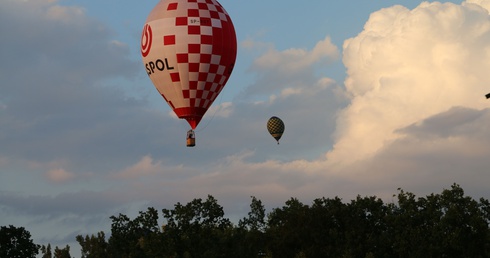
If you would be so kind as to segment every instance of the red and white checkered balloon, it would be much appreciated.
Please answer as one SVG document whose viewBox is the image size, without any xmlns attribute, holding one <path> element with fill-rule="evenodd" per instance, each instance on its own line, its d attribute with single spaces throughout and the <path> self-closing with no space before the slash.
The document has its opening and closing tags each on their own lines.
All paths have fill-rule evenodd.
<svg viewBox="0 0 490 258">
<path fill-rule="evenodd" d="M 146 71 L 158 91 L 174 111 L 179 118 L 186 119 L 194 130 L 201 119 L 223 88 L 228 80 L 234 67 L 237 51 L 237 40 L 233 24 L 227 12 L 216 0 L 161 0 L 150 13 L 143 30 L 141 41 L 141 52 Z"/>
</svg>

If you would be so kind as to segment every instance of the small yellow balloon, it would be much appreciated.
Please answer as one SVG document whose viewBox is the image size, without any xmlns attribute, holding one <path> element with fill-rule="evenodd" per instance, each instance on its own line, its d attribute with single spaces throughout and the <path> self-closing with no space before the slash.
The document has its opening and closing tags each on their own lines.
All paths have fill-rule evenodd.
<svg viewBox="0 0 490 258">
<path fill-rule="evenodd" d="M 269 132 L 276 140 L 279 145 L 279 140 L 282 136 L 285 130 L 285 126 L 282 120 L 279 118 L 275 116 L 274 116 L 270 118 L 267 123 L 267 128 Z"/>
</svg>

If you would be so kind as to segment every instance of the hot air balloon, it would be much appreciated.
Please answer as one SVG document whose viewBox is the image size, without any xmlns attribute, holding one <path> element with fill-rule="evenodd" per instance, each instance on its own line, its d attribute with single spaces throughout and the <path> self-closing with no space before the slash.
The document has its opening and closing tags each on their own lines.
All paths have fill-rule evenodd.
<svg viewBox="0 0 490 258">
<path fill-rule="evenodd" d="M 192 130 L 196 128 L 208 109 L 226 84 L 231 74 L 235 63 L 237 52 L 237 41 L 234 27 L 229 15 L 217 0 L 161 0 L 150 13 L 144 26 L 141 39 L 141 52 L 144 65 L 148 75 L 158 91 L 179 118 L 187 120 Z M 193 131 L 187 134 L 195 136 Z"/>
<path fill-rule="evenodd" d="M 284 132 L 285 128 L 285 126 L 282 120 L 279 118 L 275 116 L 274 116 L 270 118 L 267 123 L 267 128 L 270 134 L 276 139 L 277 143 L 278 144 L 279 144 L 279 140 Z"/>
</svg>

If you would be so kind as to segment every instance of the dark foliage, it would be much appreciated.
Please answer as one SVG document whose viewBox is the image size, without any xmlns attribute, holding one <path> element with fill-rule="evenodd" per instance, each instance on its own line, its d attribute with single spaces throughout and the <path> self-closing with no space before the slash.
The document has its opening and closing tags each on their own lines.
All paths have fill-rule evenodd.
<svg viewBox="0 0 490 258">
<path fill-rule="evenodd" d="M 234 225 L 226 218 L 223 209 L 212 195 L 205 200 L 196 199 L 184 205 L 179 203 L 175 204 L 173 209 L 163 209 L 161 218 L 157 209 L 149 208 L 132 220 L 123 214 L 112 216 L 111 236 L 106 240 L 104 232 L 89 236 L 77 236 L 76 240 L 82 246 L 82 258 L 105 257 L 121 258 L 166 257 L 171 258 L 210 257 L 235 257 L 239 258 L 260 257 L 302 258 L 307 257 L 358 257 L 362 258 L 379 257 L 490 257 L 490 202 L 485 199 L 476 200 L 464 195 L 463 189 L 455 184 L 440 194 L 432 194 L 425 197 L 417 197 L 413 194 L 399 189 L 396 203 L 385 203 L 377 197 L 359 197 L 349 202 L 343 202 L 339 197 L 314 199 L 311 205 L 304 204 L 294 198 L 286 201 L 284 206 L 267 213 L 261 201 L 252 196 L 249 215 Z M 1 233 L 0 257 L 34 257 L 40 247 L 30 241 L 30 234 L 22 228 L 2 227 Z M 54 257 L 69 257 L 69 246 L 63 249 L 56 248 Z M 46 257 L 51 257 L 51 246 L 41 248 Z M 25 252 L 20 256 L 13 253 L 25 247 Z M 159 224 L 159 218 L 164 220 L 163 226 Z"/>
<path fill-rule="evenodd" d="M 34 258 L 39 252 L 40 246 L 33 243 L 30 232 L 26 230 L 22 227 L 17 228 L 10 224 L 9 227 L 4 226 L 0 227 L 0 257 L 19 258 Z"/>
<path fill-rule="evenodd" d="M 315 199 L 311 205 L 304 204 L 294 198 L 287 201 L 283 207 L 274 209 L 267 215 L 261 201 L 252 196 L 249 215 L 240 220 L 237 227 L 224 217 L 223 209 L 211 195 L 207 200 L 196 199 L 185 205 L 177 203 L 172 210 L 162 209 L 165 225 L 159 228 L 158 223 L 158 213 L 152 207 L 132 221 L 124 215 L 113 217 L 112 234 L 108 242 L 107 257 L 279 257 L 283 258 L 320 257 L 490 257 L 490 240 L 489 224 L 490 204 L 485 198 L 478 201 L 466 196 L 459 185 L 454 184 L 449 190 L 419 198 L 400 189 L 396 196 L 399 202 L 387 204 L 377 197 L 359 197 L 347 203 L 336 197 L 332 199 L 324 198 Z M 94 242 L 103 251 L 106 245 L 103 240 Z M 80 235 L 77 239 L 86 250 L 87 240 L 81 242 L 84 238 Z M 95 257 L 85 251 L 84 257 Z"/>
</svg>

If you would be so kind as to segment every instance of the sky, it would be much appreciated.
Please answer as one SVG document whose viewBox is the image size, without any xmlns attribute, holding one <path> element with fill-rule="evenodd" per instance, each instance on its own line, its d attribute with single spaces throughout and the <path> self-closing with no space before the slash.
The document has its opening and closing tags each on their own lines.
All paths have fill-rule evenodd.
<svg viewBox="0 0 490 258">
<path fill-rule="evenodd" d="M 296 1 L 220 0 L 231 17 L 237 33 L 238 54 L 235 68 L 228 83 L 196 129 L 196 148 L 186 148 L 185 136 L 190 125 L 176 117 L 155 89 L 145 71 L 140 54 L 141 32 L 147 16 L 159 0 L 128 1 L 36 0 L 0 0 L 0 190 L 0 225 L 22 226 L 31 232 L 35 243 L 64 246 L 69 243 L 73 257 L 81 256 L 74 236 L 110 232 L 110 216 L 122 213 L 133 218 L 148 207 L 172 209 L 177 202 L 184 203 L 212 195 L 224 209 L 226 216 L 234 221 L 247 216 L 252 195 L 262 201 L 269 212 L 293 197 L 309 205 L 315 198 L 340 196 L 346 202 L 358 196 L 377 196 L 390 203 L 399 188 L 420 196 L 443 191 L 456 182 L 472 197 L 490 199 L 490 174 L 487 168 L 490 151 L 490 102 L 484 98 L 490 91 L 490 0 L 431 2 L 398 0 Z M 278 116 L 284 121 L 286 129 L 279 146 L 267 132 L 266 123 L 270 116 Z"/>
</svg>

